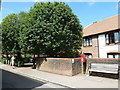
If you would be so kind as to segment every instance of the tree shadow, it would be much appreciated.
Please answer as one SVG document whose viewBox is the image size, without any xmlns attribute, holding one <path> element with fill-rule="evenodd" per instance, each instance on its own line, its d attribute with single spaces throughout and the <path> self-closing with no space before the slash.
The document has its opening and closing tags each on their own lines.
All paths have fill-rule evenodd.
<svg viewBox="0 0 120 90">
<path fill-rule="evenodd" d="M 21 88 L 26 89 L 24 90 L 29 89 L 30 90 L 36 87 L 39 87 L 43 85 L 44 84 L 46 83 L 39 81 L 31 79 L 27 77 L 26 77 L 16 74 L 3 70 L 2 71 L 2 88 L 3 90 L 6 89 L 6 90 L 9 89 L 13 89 L 11 90 L 16 89 L 14 90 Z"/>
<path fill-rule="evenodd" d="M 103 77 L 107 78 L 118 79 L 119 77 L 119 75 L 117 74 L 105 73 L 97 72 L 93 72 L 89 75 L 94 76 Z"/>
<path fill-rule="evenodd" d="M 36 61 L 36 69 L 38 70 L 41 66 L 44 61 L 47 62 L 47 61 L 46 57 L 41 57 L 43 58 L 38 58 Z"/>
</svg>

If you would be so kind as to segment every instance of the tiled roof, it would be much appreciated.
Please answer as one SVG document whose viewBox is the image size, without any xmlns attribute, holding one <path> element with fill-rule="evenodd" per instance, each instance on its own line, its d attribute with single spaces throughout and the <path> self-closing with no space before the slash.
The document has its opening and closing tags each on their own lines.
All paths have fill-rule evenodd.
<svg viewBox="0 0 120 90">
<path fill-rule="evenodd" d="M 97 22 L 93 23 L 87 27 L 83 29 L 83 37 L 92 35 L 106 32 L 118 29 L 118 16 L 120 17 L 120 13 L 119 15 L 117 15 L 111 17 Z M 119 18 L 119 19 L 120 19 L 120 18 Z"/>
</svg>

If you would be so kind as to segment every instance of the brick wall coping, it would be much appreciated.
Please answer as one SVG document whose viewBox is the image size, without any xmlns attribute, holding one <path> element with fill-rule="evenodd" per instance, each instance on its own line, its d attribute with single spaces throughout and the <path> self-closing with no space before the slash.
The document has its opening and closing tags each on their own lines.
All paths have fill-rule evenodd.
<svg viewBox="0 0 120 90">
<path fill-rule="evenodd" d="M 75 60 L 78 59 L 77 60 L 81 58 L 57 58 L 44 57 L 39 57 L 41 58 L 45 58 L 51 60 L 69 60 L 73 59 Z"/>
<path fill-rule="evenodd" d="M 47 57 L 38 57 L 41 58 L 45 58 L 51 60 L 49 59 L 54 60 L 69 60 L 73 59 L 76 60 L 80 59 L 80 57 L 76 58 L 59 58 Z M 111 58 L 86 58 L 89 60 L 120 60 L 120 57 L 119 59 Z"/>
<path fill-rule="evenodd" d="M 98 60 L 120 60 L 120 57 L 119 59 L 111 58 L 87 58 L 87 59 L 91 60 L 95 60 L 93 59 Z"/>
</svg>

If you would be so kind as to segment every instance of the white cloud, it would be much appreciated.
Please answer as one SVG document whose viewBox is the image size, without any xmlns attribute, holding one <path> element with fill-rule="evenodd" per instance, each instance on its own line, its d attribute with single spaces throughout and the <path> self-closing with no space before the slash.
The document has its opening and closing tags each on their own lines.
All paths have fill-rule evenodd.
<svg viewBox="0 0 120 90">
<path fill-rule="evenodd" d="M 88 4 L 89 6 L 93 6 L 96 2 L 96 0 L 89 0 Z"/>
<path fill-rule="evenodd" d="M 116 8 L 112 11 L 118 12 L 120 15 L 120 3 L 117 3 L 114 8 Z"/>
<path fill-rule="evenodd" d="M 90 6 L 92 6 L 96 3 L 94 2 L 88 2 L 89 7 Z"/>
<path fill-rule="evenodd" d="M 115 9 L 119 10 L 118 9 L 120 8 L 120 4 L 116 4 Z"/>
</svg>

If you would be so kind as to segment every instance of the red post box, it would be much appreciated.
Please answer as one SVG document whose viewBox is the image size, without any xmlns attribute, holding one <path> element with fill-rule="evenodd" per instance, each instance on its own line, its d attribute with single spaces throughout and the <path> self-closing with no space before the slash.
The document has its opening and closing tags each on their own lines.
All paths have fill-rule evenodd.
<svg viewBox="0 0 120 90">
<path fill-rule="evenodd" d="M 81 54 L 80 57 L 81 62 L 86 62 L 86 58 L 85 54 Z"/>
</svg>

